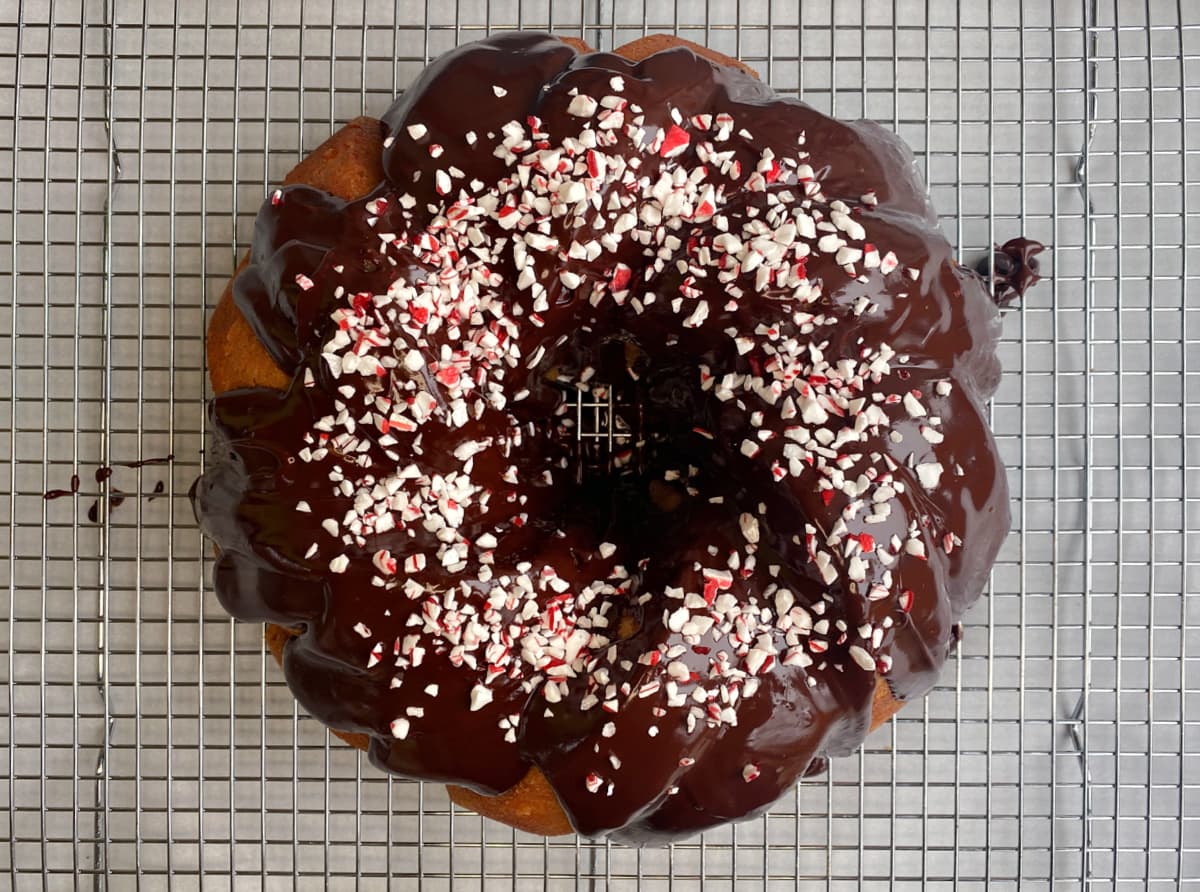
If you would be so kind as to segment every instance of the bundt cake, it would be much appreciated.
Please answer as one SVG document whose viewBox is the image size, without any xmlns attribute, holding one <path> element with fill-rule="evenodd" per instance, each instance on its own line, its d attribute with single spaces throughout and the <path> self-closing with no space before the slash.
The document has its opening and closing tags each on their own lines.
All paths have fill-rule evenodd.
<svg viewBox="0 0 1200 892">
<path fill-rule="evenodd" d="M 740 63 L 673 37 L 649 37 L 607 54 L 545 34 L 507 33 L 461 47 L 435 60 L 381 119 L 354 119 L 296 167 L 260 210 L 251 249 L 212 316 L 207 340 L 214 453 L 192 493 L 197 517 L 219 550 L 213 577 L 218 599 L 238 619 L 267 622 L 267 642 L 301 706 L 389 773 L 450 784 L 454 801 L 524 830 L 660 842 L 760 813 L 804 775 L 857 748 L 869 730 L 933 686 L 1009 527 L 1005 475 L 981 408 L 998 383 L 997 310 L 982 280 L 954 260 L 905 145 L 873 122 L 842 122 L 773 92 Z M 597 471 L 575 445 L 574 396 L 612 394 L 635 443 Z"/>
</svg>

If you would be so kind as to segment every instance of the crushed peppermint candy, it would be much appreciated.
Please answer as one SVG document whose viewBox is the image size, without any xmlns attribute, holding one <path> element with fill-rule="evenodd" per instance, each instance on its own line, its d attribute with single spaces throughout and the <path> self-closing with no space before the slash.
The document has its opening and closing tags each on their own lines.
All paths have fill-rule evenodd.
<svg viewBox="0 0 1200 892">
<path fill-rule="evenodd" d="M 827 195 L 801 138 L 793 154 L 754 148 L 754 137 L 728 113 L 673 114 L 667 126 L 652 126 L 613 75 L 603 96 L 574 91 L 564 105 L 571 132 L 553 138 L 537 115 L 461 137 L 490 151 L 505 171 L 495 183 L 480 182 L 447 162 L 461 143 L 436 132 L 413 179 L 437 195 L 427 206 L 401 189 L 362 203 L 362 222 L 397 277 L 377 293 L 357 287 L 354 270 L 295 275 L 296 286 L 335 297 L 316 379 L 333 381 L 337 400 L 296 448 L 296 459 L 328 472 L 328 495 L 351 507 L 319 519 L 329 572 L 361 574 L 389 602 L 413 608 L 372 648 L 368 669 L 384 664 L 399 698 L 417 696 L 399 683 L 406 671 L 433 660 L 471 675 L 467 711 L 484 712 L 511 745 L 523 718 L 496 692 L 498 679 L 543 696 L 548 715 L 576 691 L 580 708 L 616 716 L 642 698 L 657 704 L 651 738 L 672 719 L 688 729 L 737 725 L 738 705 L 757 695 L 764 675 L 785 666 L 814 686 L 831 671 L 888 671 L 892 618 L 912 609 L 913 591 L 901 588 L 900 562 L 959 547 L 961 540 L 903 506 L 914 481 L 935 490 L 954 457 L 930 458 L 943 439 L 922 386 L 947 397 L 949 379 L 913 386 L 905 362 L 887 342 L 838 344 L 834 327 L 850 314 L 871 318 L 878 308 L 868 297 L 837 304 L 838 289 L 890 275 L 901 261 L 872 235 L 876 191 L 839 199 Z M 533 428 L 518 421 L 511 406 L 531 398 L 561 344 L 521 337 L 553 325 L 562 303 L 676 320 L 672 340 L 700 330 L 721 343 L 728 367 L 700 366 L 695 384 L 715 402 L 743 409 L 744 425 L 709 429 L 699 418 L 689 437 L 728 444 L 782 496 L 731 515 L 704 559 L 683 568 L 662 592 L 637 592 L 641 567 L 612 541 L 586 546 L 597 576 L 581 584 L 572 562 L 511 557 L 510 538 L 537 516 L 522 500 L 562 479 L 564 464 L 531 470 L 511 459 Z M 826 601 L 787 581 L 786 563 L 813 583 L 840 584 L 869 607 L 870 622 L 860 626 L 826 615 Z M 661 642 L 631 654 L 619 630 L 620 606 L 631 597 L 664 631 Z M 680 465 L 663 482 L 703 504 L 723 504 L 727 496 L 704 494 L 703 474 Z M 791 500 L 809 515 L 831 518 L 788 536 L 777 512 Z M 411 706 L 390 724 L 392 736 L 403 741 L 424 707 Z M 426 141 L 430 127 L 415 120 L 402 128 L 411 141 Z M 436 431 L 447 451 L 431 462 L 426 431 Z M 467 688 L 429 683 L 419 689 L 428 698 Z M 591 794 L 614 785 L 594 771 L 584 781 Z M 916 418 L 923 436 L 898 460 Z M 603 738 L 616 736 L 619 718 L 598 725 Z M 295 506 L 302 514 L 321 510 L 312 495 Z M 747 784 L 761 776 L 752 762 L 741 769 Z M 353 632 L 373 640 L 372 627 L 359 620 Z M 572 385 L 594 388 L 592 368 Z"/>
</svg>

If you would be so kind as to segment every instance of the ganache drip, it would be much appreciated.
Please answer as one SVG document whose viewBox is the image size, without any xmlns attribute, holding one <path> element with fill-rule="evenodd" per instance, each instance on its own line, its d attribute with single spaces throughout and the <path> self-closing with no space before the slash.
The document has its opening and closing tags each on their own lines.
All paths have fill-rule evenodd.
<svg viewBox="0 0 1200 892">
<path fill-rule="evenodd" d="M 1037 256 L 1045 250 L 1045 246 L 1039 242 L 1022 237 L 1017 237 L 1009 240 L 1001 246 L 996 246 L 990 259 L 985 256 L 975 265 L 975 270 L 985 281 L 991 276 L 993 298 L 1000 308 L 1008 308 L 1023 298 L 1027 291 L 1040 281 L 1040 264 Z"/>
</svg>

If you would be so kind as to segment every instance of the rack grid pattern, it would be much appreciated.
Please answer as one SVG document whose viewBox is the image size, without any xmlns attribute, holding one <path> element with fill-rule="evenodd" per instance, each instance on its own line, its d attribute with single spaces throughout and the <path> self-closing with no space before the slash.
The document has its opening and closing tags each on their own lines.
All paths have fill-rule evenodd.
<svg viewBox="0 0 1200 892">
<path fill-rule="evenodd" d="M 1200 7 L 1184 0 L 956 3 L 951 0 L 675 0 L 463 0 L 439 2 L 0 0 L 0 294 L 12 292 L 0 315 L 0 649 L 0 888 L 295 889 L 538 888 L 1007 889 L 1200 889 L 1200 120 Z M 762 818 L 662 850 L 525 836 L 451 807 L 441 788 L 387 779 L 298 711 L 253 627 L 229 621 L 209 592 L 210 552 L 192 520 L 186 489 L 205 463 L 204 323 L 249 238 L 258 203 L 294 162 L 350 116 L 381 113 L 433 55 L 490 31 L 515 27 L 550 29 L 608 49 L 648 32 L 671 31 L 748 61 L 772 84 L 838 116 L 870 116 L 895 128 L 914 147 L 951 241 L 966 262 L 1018 233 L 1047 243 L 1046 279 L 1004 323 L 1004 381 L 991 412 L 1014 492 L 1015 526 L 940 688 Z M 608 433 L 601 403 L 578 408 L 602 440 Z M 122 465 L 172 455 L 167 464 Z"/>
</svg>

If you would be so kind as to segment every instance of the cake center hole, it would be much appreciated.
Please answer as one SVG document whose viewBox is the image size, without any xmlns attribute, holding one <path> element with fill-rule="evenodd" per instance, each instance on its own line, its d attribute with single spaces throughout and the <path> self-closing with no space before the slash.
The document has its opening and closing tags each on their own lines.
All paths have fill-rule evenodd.
<svg viewBox="0 0 1200 892">
<path fill-rule="evenodd" d="M 612 386 L 600 385 L 588 391 L 576 391 L 572 407 L 573 421 L 572 434 L 577 455 L 577 472 L 581 477 L 586 474 L 607 475 L 637 468 L 640 464 L 643 444 L 639 436 L 641 405 L 635 398 L 616 394 Z"/>
</svg>

